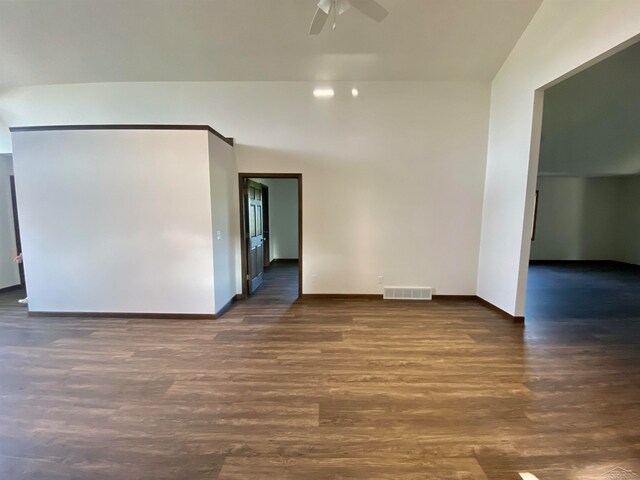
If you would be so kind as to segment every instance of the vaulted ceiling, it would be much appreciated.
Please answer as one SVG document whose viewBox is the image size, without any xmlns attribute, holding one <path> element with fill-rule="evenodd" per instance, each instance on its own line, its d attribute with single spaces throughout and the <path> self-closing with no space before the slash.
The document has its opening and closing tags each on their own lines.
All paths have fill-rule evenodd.
<svg viewBox="0 0 640 480">
<path fill-rule="evenodd" d="M 548 89 L 545 94 L 539 167 L 539 175 L 596 176 L 640 174 L 640 42 L 631 46 Z"/>
<path fill-rule="evenodd" d="M 307 32 L 315 10 L 316 0 L 0 0 L 0 87 L 43 84 L 140 81 L 363 80 L 489 80 L 494 76 L 539 6 L 542 0 L 378 0 L 391 14 L 379 25 L 352 9 L 339 17 L 336 31 L 327 28 L 320 36 L 309 36 Z"/>
</svg>

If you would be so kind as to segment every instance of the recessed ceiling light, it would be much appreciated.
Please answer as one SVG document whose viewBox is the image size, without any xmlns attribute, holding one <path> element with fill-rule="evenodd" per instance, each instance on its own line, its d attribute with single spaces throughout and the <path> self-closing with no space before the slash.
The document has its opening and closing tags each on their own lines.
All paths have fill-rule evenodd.
<svg viewBox="0 0 640 480">
<path fill-rule="evenodd" d="M 334 90 L 331 88 L 315 88 L 313 92 L 314 96 L 318 98 L 330 98 L 334 96 Z"/>
<path fill-rule="evenodd" d="M 357 88 L 352 88 L 351 92 L 353 97 L 357 97 L 359 94 L 359 92 Z"/>
</svg>

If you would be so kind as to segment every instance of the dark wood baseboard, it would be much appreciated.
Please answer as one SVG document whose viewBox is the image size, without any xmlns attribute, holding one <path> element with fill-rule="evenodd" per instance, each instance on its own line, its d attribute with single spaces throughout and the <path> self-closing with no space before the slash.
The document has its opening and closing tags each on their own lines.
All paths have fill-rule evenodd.
<svg viewBox="0 0 640 480">
<path fill-rule="evenodd" d="M 442 301 L 473 301 L 477 298 L 476 295 L 433 295 L 432 298 L 433 300 Z"/>
<path fill-rule="evenodd" d="M 215 314 L 192 314 L 170 313 L 143 313 L 121 312 L 40 312 L 32 311 L 28 312 L 28 317 L 80 317 L 103 318 L 129 318 L 133 319 L 137 318 L 154 319 L 180 319 L 191 320 L 214 319 L 218 319 L 232 307 L 232 305 L 243 297 L 237 294 L 228 302 Z"/>
<path fill-rule="evenodd" d="M 435 295 L 432 297 L 434 301 L 462 301 L 479 303 L 497 312 L 516 323 L 520 323 L 524 322 L 524 317 L 514 316 L 485 300 L 475 295 Z M 383 294 L 303 294 L 301 299 L 352 300 L 383 300 Z"/>
<path fill-rule="evenodd" d="M 70 317 L 108 318 L 141 319 L 179 319 L 192 320 L 215 319 L 217 315 L 211 314 L 193 314 L 171 313 L 154 313 L 120 312 L 57 312 L 35 311 L 28 311 L 28 317 L 59 317 L 63 318 Z"/>
<path fill-rule="evenodd" d="M 234 303 L 235 303 L 242 298 L 242 296 L 237 294 L 236 294 L 214 315 L 214 318 L 219 318 L 231 308 Z"/>
<path fill-rule="evenodd" d="M 525 316 L 516 316 L 512 315 L 505 311 L 488 301 L 478 296 L 475 297 L 477 302 L 486 307 L 494 311 L 511 320 L 515 323 L 524 323 L 525 320 Z"/>
<path fill-rule="evenodd" d="M 565 264 L 576 263 L 593 262 L 596 260 L 536 260 L 530 259 L 529 262 L 530 265 L 535 265 L 542 264 L 540 265 L 549 264 Z"/>
<path fill-rule="evenodd" d="M 577 265 L 581 266 L 598 265 L 610 264 L 615 265 L 619 265 L 627 267 L 640 267 L 640 265 L 633 263 L 616 260 L 530 260 L 528 265 L 564 266 Z"/>
<path fill-rule="evenodd" d="M 16 285 L 10 286 L 2 288 L 0 288 L 0 293 L 3 293 L 18 290 L 24 287 L 21 286 L 23 285 L 18 284 Z"/>
<path fill-rule="evenodd" d="M 303 294 L 301 298 L 304 299 L 343 299 L 371 300 L 380 300 L 383 298 L 382 294 Z"/>
<path fill-rule="evenodd" d="M 242 294 L 237 294 L 215 314 L 191 314 L 169 313 L 142 313 L 120 312 L 40 312 L 32 311 L 28 312 L 28 317 L 83 317 L 100 318 L 179 319 L 193 320 L 210 319 L 218 319 L 232 307 L 234 303 L 245 298 Z M 516 323 L 524 323 L 525 317 L 521 316 L 514 316 L 478 296 L 470 295 L 434 295 L 432 300 L 441 301 L 474 301 L 489 308 Z M 383 300 L 382 294 L 302 294 L 301 299 L 330 300 Z M 19 289 L 20 284 L 16 287 L 8 287 L 0 291 Z"/>
<path fill-rule="evenodd" d="M 299 259 L 297 258 L 279 258 L 271 260 L 270 264 L 277 263 L 299 263 Z"/>
<path fill-rule="evenodd" d="M 592 263 L 617 263 L 619 262 L 608 260 L 530 260 L 529 263 L 531 265 L 561 265 L 580 264 L 582 265 Z"/>
</svg>

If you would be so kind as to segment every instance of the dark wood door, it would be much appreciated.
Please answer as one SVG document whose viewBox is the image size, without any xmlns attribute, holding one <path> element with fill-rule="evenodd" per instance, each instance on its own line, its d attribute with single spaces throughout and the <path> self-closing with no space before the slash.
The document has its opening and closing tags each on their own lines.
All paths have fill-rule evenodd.
<svg viewBox="0 0 640 480">
<path fill-rule="evenodd" d="M 248 289 L 250 295 L 262 284 L 264 268 L 264 233 L 263 218 L 262 185 L 249 179 L 247 182 L 247 218 L 248 222 L 247 229 L 248 234 L 247 238 L 248 280 Z"/>
</svg>

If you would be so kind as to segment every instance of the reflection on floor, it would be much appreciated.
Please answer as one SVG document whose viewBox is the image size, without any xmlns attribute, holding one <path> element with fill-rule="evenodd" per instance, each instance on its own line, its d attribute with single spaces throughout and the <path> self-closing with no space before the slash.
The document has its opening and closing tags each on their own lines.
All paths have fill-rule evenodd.
<svg viewBox="0 0 640 480">
<path fill-rule="evenodd" d="M 376 479 L 519 480 L 524 471 L 542 480 L 615 478 L 603 474 L 617 468 L 640 473 L 640 369 L 637 318 L 610 319 L 599 327 L 591 318 L 568 324 L 565 316 L 541 315 L 523 328 L 476 302 L 460 300 L 417 302 L 339 299 L 276 300 L 276 291 L 289 292 L 293 269 L 274 268 L 266 287 L 246 302 L 239 302 L 219 320 L 177 320 L 69 318 L 29 318 L 17 301 L 21 293 L 0 294 L 0 479 L 30 479 L 277 480 Z"/>
<path fill-rule="evenodd" d="M 274 261 L 265 271 L 263 279 L 263 283 L 249 299 L 250 302 L 269 303 L 281 303 L 290 304 L 298 298 L 298 263 L 290 261 Z"/>
</svg>

